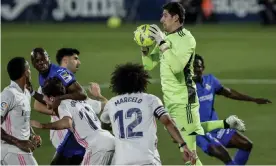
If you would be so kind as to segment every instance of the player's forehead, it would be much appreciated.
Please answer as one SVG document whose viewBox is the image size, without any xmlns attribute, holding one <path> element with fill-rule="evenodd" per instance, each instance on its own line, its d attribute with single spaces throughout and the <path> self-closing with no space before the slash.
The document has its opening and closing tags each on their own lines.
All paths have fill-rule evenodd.
<svg viewBox="0 0 276 166">
<path fill-rule="evenodd" d="M 162 14 L 164 15 L 162 16 L 169 16 L 170 15 L 168 11 L 169 10 L 164 9 Z"/>
<path fill-rule="evenodd" d="M 37 54 L 33 55 L 33 59 L 36 60 L 43 60 L 48 58 L 48 55 L 47 54 L 35 53 Z"/>
<path fill-rule="evenodd" d="M 201 60 L 199 59 L 195 59 L 194 64 L 194 66 L 202 66 L 203 64 Z"/>
<path fill-rule="evenodd" d="M 79 56 L 76 54 L 74 54 L 70 57 L 73 59 L 79 59 Z"/>
</svg>

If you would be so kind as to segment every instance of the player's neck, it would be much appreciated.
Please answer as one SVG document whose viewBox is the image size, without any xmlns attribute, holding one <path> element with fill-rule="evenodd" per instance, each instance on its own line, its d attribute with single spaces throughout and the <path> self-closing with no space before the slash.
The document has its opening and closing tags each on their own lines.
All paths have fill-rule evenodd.
<svg viewBox="0 0 276 166">
<path fill-rule="evenodd" d="M 203 82 L 203 77 L 194 77 L 193 80 L 197 83 L 198 83 L 202 84 Z"/>
<path fill-rule="evenodd" d="M 60 66 L 66 68 L 67 68 L 67 65 L 65 63 L 61 63 Z"/>
<path fill-rule="evenodd" d="M 170 34 L 180 31 L 183 27 L 183 24 L 178 24 L 174 26 L 169 33 Z"/>
<path fill-rule="evenodd" d="M 26 79 L 25 78 L 21 78 L 19 79 L 14 81 L 20 88 L 22 91 L 23 92 L 24 92 L 26 83 Z"/>
<path fill-rule="evenodd" d="M 73 72 L 68 68 L 67 64 L 63 63 L 61 63 L 60 66 L 67 69 L 73 73 L 75 72 Z"/>
<path fill-rule="evenodd" d="M 51 69 L 52 64 L 49 64 L 48 70 L 43 73 L 40 74 L 45 78 L 48 76 Z"/>
</svg>

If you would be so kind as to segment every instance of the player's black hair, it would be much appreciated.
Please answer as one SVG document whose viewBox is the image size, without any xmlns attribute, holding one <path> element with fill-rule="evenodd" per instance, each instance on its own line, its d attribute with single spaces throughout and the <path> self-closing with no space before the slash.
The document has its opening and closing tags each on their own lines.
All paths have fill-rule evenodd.
<svg viewBox="0 0 276 166">
<path fill-rule="evenodd" d="M 51 96 L 55 97 L 57 96 L 64 95 L 66 92 L 64 85 L 63 85 L 61 80 L 59 78 L 55 77 L 52 77 L 45 80 L 44 85 L 42 89 L 43 94 L 45 94 L 47 96 Z"/>
<path fill-rule="evenodd" d="M 48 55 L 47 51 L 43 48 L 39 47 L 35 48 L 34 48 L 31 53 L 31 60 L 33 61 L 38 54 L 46 56 L 48 56 Z"/>
<path fill-rule="evenodd" d="M 195 54 L 195 61 L 197 59 L 201 61 L 203 66 L 206 66 L 204 65 L 204 61 L 203 57 L 198 54 Z"/>
<path fill-rule="evenodd" d="M 149 83 L 149 79 L 151 78 L 148 73 L 141 64 L 137 64 L 128 63 L 126 64 L 116 66 L 115 70 L 112 74 L 110 87 L 113 93 L 120 95 L 128 93 L 130 93 L 145 92 Z"/>
<path fill-rule="evenodd" d="M 177 2 L 170 2 L 168 3 L 163 6 L 163 10 L 167 10 L 169 14 L 173 16 L 177 14 L 179 17 L 179 22 L 182 23 L 184 22 L 185 16 L 185 10 L 183 6 L 181 6 L 183 5 Z"/>
<path fill-rule="evenodd" d="M 14 58 L 13 58 L 8 62 L 7 69 L 8 74 L 11 80 L 13 81 L 17 80 L 23 76 L 25 71 L 26 71 L 26 61 L 24 57 L 16 57 Z"/>
<path fill-rule="evenodd" d="M 79 55 L 80 53 L 80 51 L 76 49 L 72 48 L 62 48 L 58 50 L 56 56 L 56 60 L 59 65 L 60 65 L 63 58 L 63 57 L 68 56 L 73 56 L 75 54 Z"/>
</svg>

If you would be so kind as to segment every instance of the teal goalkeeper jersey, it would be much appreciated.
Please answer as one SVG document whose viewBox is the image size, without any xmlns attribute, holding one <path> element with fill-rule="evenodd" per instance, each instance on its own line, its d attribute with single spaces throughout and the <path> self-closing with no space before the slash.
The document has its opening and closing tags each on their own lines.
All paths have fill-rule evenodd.
<svg viewBox="0 0 276 166">
<path fill-rule="evenodd" d="M 193 64 L 196 46 L 196 42 L 193 36 L 189 31 L 182 27 L 173 33 L 167 35 L 165 39 L 166 43 L 169 44 L 169 48 L 164 53 L 160 52 L 158 45 L 153 49 L 149 55 L 142 57 L 143 64 L 146 70 L 152 70 L 160 62 L 160 74 L 163 96 L 166 107 L 170 110 L 170 107 L 175 107 L 176 104 L 184 105 L 191 104 L 198 104 L 198 99 L 196 93 L 196 86 L 192 78 L 194 74 L 193 71 Z"/>
</svg>

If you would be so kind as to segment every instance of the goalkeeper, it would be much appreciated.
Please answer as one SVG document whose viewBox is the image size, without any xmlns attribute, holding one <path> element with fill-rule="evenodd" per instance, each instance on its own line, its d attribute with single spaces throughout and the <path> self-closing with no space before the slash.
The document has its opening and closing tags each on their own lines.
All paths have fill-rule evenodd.
<svg viewBox="0 0 276 166">
<path fill-rule="evenodd" d="M 234 127 L 241 131 L 245 130 L 243 122 L 234 116 L 231 116 L 225 120 L 200 123 L 199 108 L 199 104 L 196 91 L 196 85 L 192 79 L 194 75 L 193 72 L 193 63 L 195 54 L 196 42 L 191 33 L 183 27 L 184 17 L 185 12 L 182 6 L 176 2 L 170 2 L 163 7 L 163 14 L 161 20 L 166 34 L 165 36 L 156 25 L 151 25 L 149 29 L 150 31 L 150 36 L 156 41 L 156 45 L 152 51 L 147 47 L 142 47 L 142 58 L 143 64 L 146 70 L 152 70 L 160 61 L 160 73 L 164 102 L 170 114 L 175 121 L 177 126 L 181 132 L 181 134 L 185 139 L 189 149 L 196 153 L 196 135 L 204 135 L 204 133 L 219 128 L 225 128 Z M 199 158 L 197 161 L 197 165 L 201 165 Z"/>
</svg>

